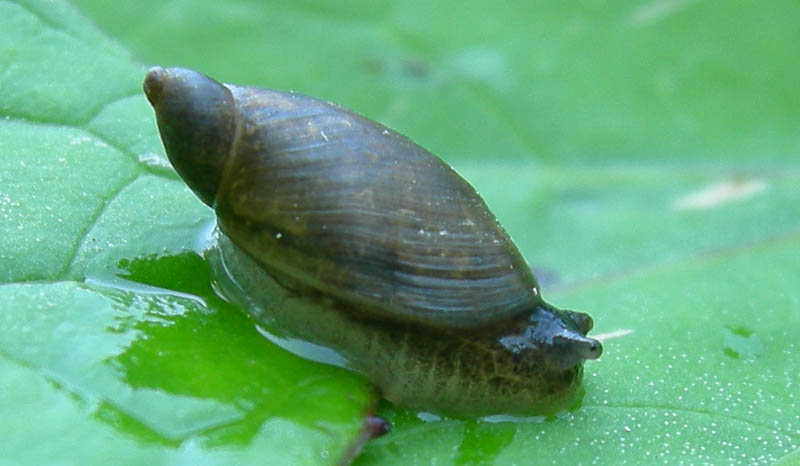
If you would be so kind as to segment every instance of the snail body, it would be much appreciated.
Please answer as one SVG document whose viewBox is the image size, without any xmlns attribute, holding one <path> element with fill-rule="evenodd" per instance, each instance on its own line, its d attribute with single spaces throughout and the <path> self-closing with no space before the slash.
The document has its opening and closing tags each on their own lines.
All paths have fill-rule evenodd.
<svg viewBox="0 0 800 466">
<path fill-rule="evenodd" d="M 145 79 L 144 90 L 154 108 L 165 149 L 172 165 L 198 197 L 216 211 L 219 231 L 218 249 L 224 268 L 255 318 L 291 336 L 335 350 L 347 361 L 347 366 L 369 376 L 388 400 L 407 407 L 460 416 L 495 414 L 539 414 L 560 409 L 580 385 L 583 360 L 597 358 L 602 350 L 598 341 L 585 336 L 593 325 L 589 315 L 556 309 L 542 300 L 539 285 L 517 249 L 475 190 L 444 162 L 400 134 L 336 105 L 296 94 L 223 84 L 192 70 L 152 68 Z"/>
</svg>

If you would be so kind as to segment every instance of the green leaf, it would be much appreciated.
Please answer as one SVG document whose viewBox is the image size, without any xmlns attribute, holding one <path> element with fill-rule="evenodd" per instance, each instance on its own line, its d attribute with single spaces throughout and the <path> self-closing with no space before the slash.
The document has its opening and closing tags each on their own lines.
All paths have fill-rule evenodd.
<svg viewBox="0 0 800 466">
<path fill-rule="evenodd" d="M 264 340 L 243 313 L 214 295 L 209 267 L 198 254 L 214 217 L 177 178 L 164 157 L 151 111 L 140 90 L 145 69 L 66 3 L 55 2 L 0 2 L 0 86 L 3 90 L 0 126 L 0 331 L 0 432 L 3 464 L 166 464 L 194 462 L 205 464 L 335 464 L 361 430 L 361 416 L 374 401 L 367 382 L 351 373 L 299 359 Z"/>
<path fill-rule="evenodd" d="M 606 334 L 604 357 L 586 364 L 585 396 L 579 409 L 545 421 L 434 420 L 383 403 L 378 412 L 394 424 L 393 432 L 370 443 L 356 464 L 535 464 L 766 463 L 795 464 L 800 448 L 798 333 L 800 329 L 800 174 L 798 121 L 800 64 L 791 45 L 800 41 L 800 5 L 790 0 L 769 3 L 668 1 L 600 3 L 291 1 L 275 2 L 80 2 L 80 7 L 124 47 L 110 41 L 68 4 L 30 1 L 0 3 L 0 169 L 0 432 L 11 464 L 172 464 L 305 464 L 334 463 L 358 433 L 360 417 L 372 403 L 365 381 L 346 372 L 301 360 L 263 341 L 243 314 L 212 294 L 208 267 L 198 255 L 213 218 L 173 173 L 165 159 L 151 113 L 139 90 L 145 67 L 131 58 L 128 49 L 144 63 L 191 66 L 226 82 L 295 90 L 341 103 L 400 130 L 448 160 L 481 191 L 533 267 L 550 302 L 593 314 L 597 334 Z"/>
</svg>

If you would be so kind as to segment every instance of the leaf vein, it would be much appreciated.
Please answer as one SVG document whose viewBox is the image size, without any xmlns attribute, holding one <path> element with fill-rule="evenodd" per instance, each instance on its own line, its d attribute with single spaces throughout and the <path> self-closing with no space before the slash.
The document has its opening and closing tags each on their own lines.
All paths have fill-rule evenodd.
<svg viewBox="0 0 800 466">
<path fill-rule="evenodd" d="M 117 197 L 123 191 L 134 182 L 138 179 L 141 173 L 137 174 L 127 179 L 116 188 L 93 213 L 86 227 L 82 230 L 78 236 L 80 240 L 76 242 L 75 246 L 70 253 L 70 259 L 64 269 L 60 273 L 61 277 L 67 275 L 73 268 L 79 252 L 87 239 L 89 234 L 102 217 L 112 203 Z"/>
</svg>

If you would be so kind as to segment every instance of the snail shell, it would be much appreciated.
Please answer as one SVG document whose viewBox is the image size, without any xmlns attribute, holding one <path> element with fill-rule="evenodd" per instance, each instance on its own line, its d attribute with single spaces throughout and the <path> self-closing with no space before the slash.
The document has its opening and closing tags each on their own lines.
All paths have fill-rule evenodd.
<svg viewBox="0 0 800 466">
<path fill-rule="evenodd" d="M 215 209 L 223 238 L 220 249 L 229 257 L 228 273 L 240 277 L 246 292 L 256 294 L 276 284 L 302 302 L 294 310 L 276 309 L 270 296 L 260 298 L 296 336 L 332 347 L 354 362 L 351 366 L 369 375 L 386 393 L 396 391 L 402 377 L 381 366 L 403 364 L 431 379 L 428 393 L 395 393 L 389 400 L 433 411 L 462 414 L 535 411 L 574 391 L 580 380 L 582 360 L 600 356 L 601 344 L 585 336 L 593 324 L 589 315 L 554 308 L 543 301 L 536 281 L 518 250 L 474 189 L 445 163 L 405 137 L 381 125 L 331 103 L 296 94 L 223 84 L 192 70 L 152 68 L 147 75 L 143 89 L 154 108 L 166 153 L 176 170 L 201 200 Z M 485 360 L 508 360 L 507 374 L 493 374 Z M 398 350 L 400 360 L 371 357 L 369 352 Z M 459 399 L 459 389 L 474 390 L 473 396 Z M 481 367 L 478 373 L 459 368 L 471 364 Z M 451 360 L 438 366 L 430 361 L 444 357 Z M 248 278 L 260 274 L 270 285 Z M 466 345 L 481 348 L 455 354 Z M 442 380 L 449 380 L 450 389 L 442 390 Z M 522 384 L 506 380 L 528 377 Z M 477 406 L 460 409 L 466 400 Z M 560 382 L 541 380 L 552 376 Z"/>
</svg>

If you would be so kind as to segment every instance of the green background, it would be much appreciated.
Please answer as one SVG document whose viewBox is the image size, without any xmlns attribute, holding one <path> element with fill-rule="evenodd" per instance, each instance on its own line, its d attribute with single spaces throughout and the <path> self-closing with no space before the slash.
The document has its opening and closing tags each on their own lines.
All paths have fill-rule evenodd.
<svg viewBox="0 0 800 466">
<path fill-rule="evenodd" d="M 186 188 L 166 161 L 140 82 L 149 64 L 190 66 L 226 82 L 300 91 L 345 105 L 401 131 L 448 161 L 482 193 L 534 269 L 550 302 L 594 315 L 597 334 L 606 334 L 604 357 L 586 364 L 585 397 L 577 410 L 537 422 L 425 421 L 415 414 L 380 402 L 379 413 L 393 422 L 394 432 L 370 443 L 355 464 L 517 464 L 800 463 L 800 366 L 796 334 L 800 329 L 800 91 L 800 5 L 796 2 L 657 0 L 646 2 L 453 2 L 287 1 L 53 2 L 0 0 L 0 347 L 0 464 L 335 464 L 357 435 L 362 417 L 378 401 L 366 380 L 345 371 L 302 360 L 264 341 L 244 314 L 215 296 L 208 267 L 199 255 L 214 217 Z"/>
</svg>

